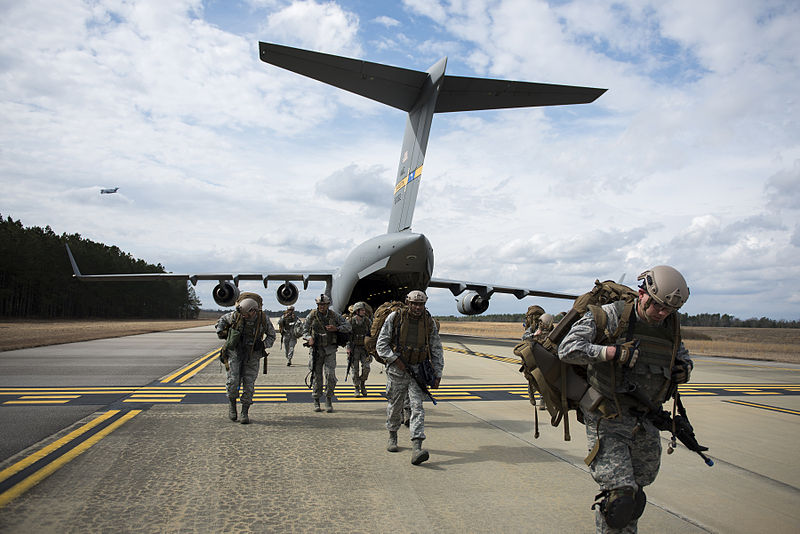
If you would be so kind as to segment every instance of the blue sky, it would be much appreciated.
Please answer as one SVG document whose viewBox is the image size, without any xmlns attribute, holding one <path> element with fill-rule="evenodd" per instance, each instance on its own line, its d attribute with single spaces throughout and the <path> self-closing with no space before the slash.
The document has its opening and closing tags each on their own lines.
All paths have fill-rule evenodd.
<svg viewBox="0 0 800 534">
<path fill-rule="evenodd" d="M 422 70 L 447 55 L 448 74 L 603 87 L 609 91 L 592 105 L 436 115 L 434 119 L 413 227 L 429 237 L 436 253 L 435 276 L 578 293 L 598 279 L 626 277 L 628 284 L 647 266 L 670 263 L 684 273 L 693 292 L 685 312 L 800 319 L 800 124 L 797 98 L 800 7 L 795 1 L 705 2 L 478 0 L 330 1 L 33 1 L 0 3 L 0 212 L 31 226 L 46 226 L 115 246 L 174 272 L 253 272 L 336 268 L 353 246 L 385 230 L 405 119 L 403 113 L 259 62 L 256 43 L 262 40 Z M 516 312 L 536 302 L 554 313 L 565 308 L 565 302 L 497 296 L 489 312 Z M 433 312 L 455 314 L 454 298 L 445 290 L 430 290 Z M 210 282 L 196 287 L 205 306 L 213 307 Z M 267 307 L 278 307 L 271 290 L 242 284 L 265 294 Z M 297 305 L 308 307 L 319 288 L 311 287 Z M 99 188 L 115 186 L 119 194 L 99 196 Z"/>
</svg>

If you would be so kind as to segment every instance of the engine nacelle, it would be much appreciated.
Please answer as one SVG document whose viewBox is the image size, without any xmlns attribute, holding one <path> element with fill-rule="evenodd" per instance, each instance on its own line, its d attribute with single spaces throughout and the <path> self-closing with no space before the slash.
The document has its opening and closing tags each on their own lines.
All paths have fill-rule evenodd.
<svg viewBox="0 0 800 534">
<path fill-rule="evenodd" d="M 489 298 L 484 298 L 474 291 L 469 291 L 457 300 L 457 308 L 460 313 L 466 315 L 476 315 L 485 312 L 489 306 Z"/>
<path fill-rule="evenodd" d="M 297 301 L 299 293 L 298 287 L 288 281 L 279 286 L 276 293 L 276 297 L 279 303 L 284 306 L 293 305 Z"/>
<path fill-rule="evenodd" d="M 234 305 L 240 293 L 238 287 L 232 283 L 227 281 L 221 281 L 213 290 L 212 294 L 215 301 L 219 306 L 229 307 Z"/>
</svg>

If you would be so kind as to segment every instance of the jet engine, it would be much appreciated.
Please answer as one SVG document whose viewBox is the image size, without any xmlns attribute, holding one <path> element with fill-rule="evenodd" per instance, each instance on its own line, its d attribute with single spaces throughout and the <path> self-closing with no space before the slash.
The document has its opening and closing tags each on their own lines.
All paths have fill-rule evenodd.
<svg viewBox="0 0 800 534">
<path fill-rule="evenodd" d="M 285 282 L 278 287 L 276 297 L 280 304 L 286 306 L 294 304 L 297 301 L 299 293 L 298 287 L 289 282 Z"/>
<path fill-rule="evenodd" d="M 466 315 L 476 315 L 485 312 L 489 306 L 489 298 L 484 298 L 474 291 L 469 291 L 462 296 L 461 298 L 457 299 L 457 308 L 460 313 Z"/>
<path fill-rule="evenodd" d="M 221 281 L 213 290 L 212 294 L 215 301 L 219 306 L 229 307 L 234 305 L 240 293 L 238 288 L 233 283 L 226 281 Z"/>
</svg>

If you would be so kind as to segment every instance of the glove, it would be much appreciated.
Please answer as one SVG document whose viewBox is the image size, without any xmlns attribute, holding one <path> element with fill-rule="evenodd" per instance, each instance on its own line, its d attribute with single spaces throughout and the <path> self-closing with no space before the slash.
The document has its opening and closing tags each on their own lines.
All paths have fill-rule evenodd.
<svg viewBox="0 0 800 534">
<path fill-rule="evenodd" d="M 222 331 L 217 331 L 217 335 L 219 339 L 227 339 L 227 334 L 226 332 L 221 330 Z"/>
<path fill-rule="evenodd" d="M 626 365 L 630 368 L 634 367 L 639 355 L 638 347 L 639 345 L 639 340 L 632 340 L 622 344 L 615 345 L 615 358 L 620 361 L 620 365 Z"/>
<path fill-rule="evenodd" d="M 676 360 L 675 364 L 672 369 L 671 375 L 671 379 L 674 384 L 684 384 L 689 381 L 692 368 L 691 364 L 688 362 L 680 360 Z"/>
</svg>

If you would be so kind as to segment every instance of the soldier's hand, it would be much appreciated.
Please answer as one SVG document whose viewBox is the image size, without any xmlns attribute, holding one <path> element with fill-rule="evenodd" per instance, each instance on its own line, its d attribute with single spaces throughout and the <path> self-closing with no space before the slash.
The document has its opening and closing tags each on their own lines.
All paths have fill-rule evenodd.
<svg viewBox="0 0 800 534">
<path fill-rule="evenodd" d="M 623 344 L 619 344 L 615 345 L 615 356 L 619 361 L 621 365 L 626 365 L 631 368 L 635 365 L 639 355 L 639 349 L 638 351 L 639 341 L 637 340 L 632 340 Z"/>
<path fill-rule="evenodd" d="M 431 387 L 433 389 L 438 389 L 441 381 L 441 377 L 437 377 Z"/>
<path fill-rule="evenodd" d="M 394 361 L 394 365 L 396 365 L 399 370 L 404 372 L 406 369 L 406 367 L 402 360 L 399 358 L 398 358 Z"/>
<path fill-rule="evenodd" d="M 338 327 L 334 325 L 326 325 L 325 328 L 328 332 L 331 332 L 338 331 Z"/>
<path fill-rule="evenodd" d="M 217 335 L 219 339 L 226 339 L 227 337 L 227 336 L 224 331 L 217 331 Z"/>
<path fill-rule="evenodd" d="M 672 370 L 671 379 L 674 384 L 684 384 L 688 382 L 690 378 L 692 367 L 688 362 L 680 360 L 676 360 L 675 364 Z"/>
<path fill-rule="evenodd" d="M 314 344 L 314 339 L 313 337 L 306 339 L 306 344 L 309 346 L 313 346 Z"/>
</svg>

